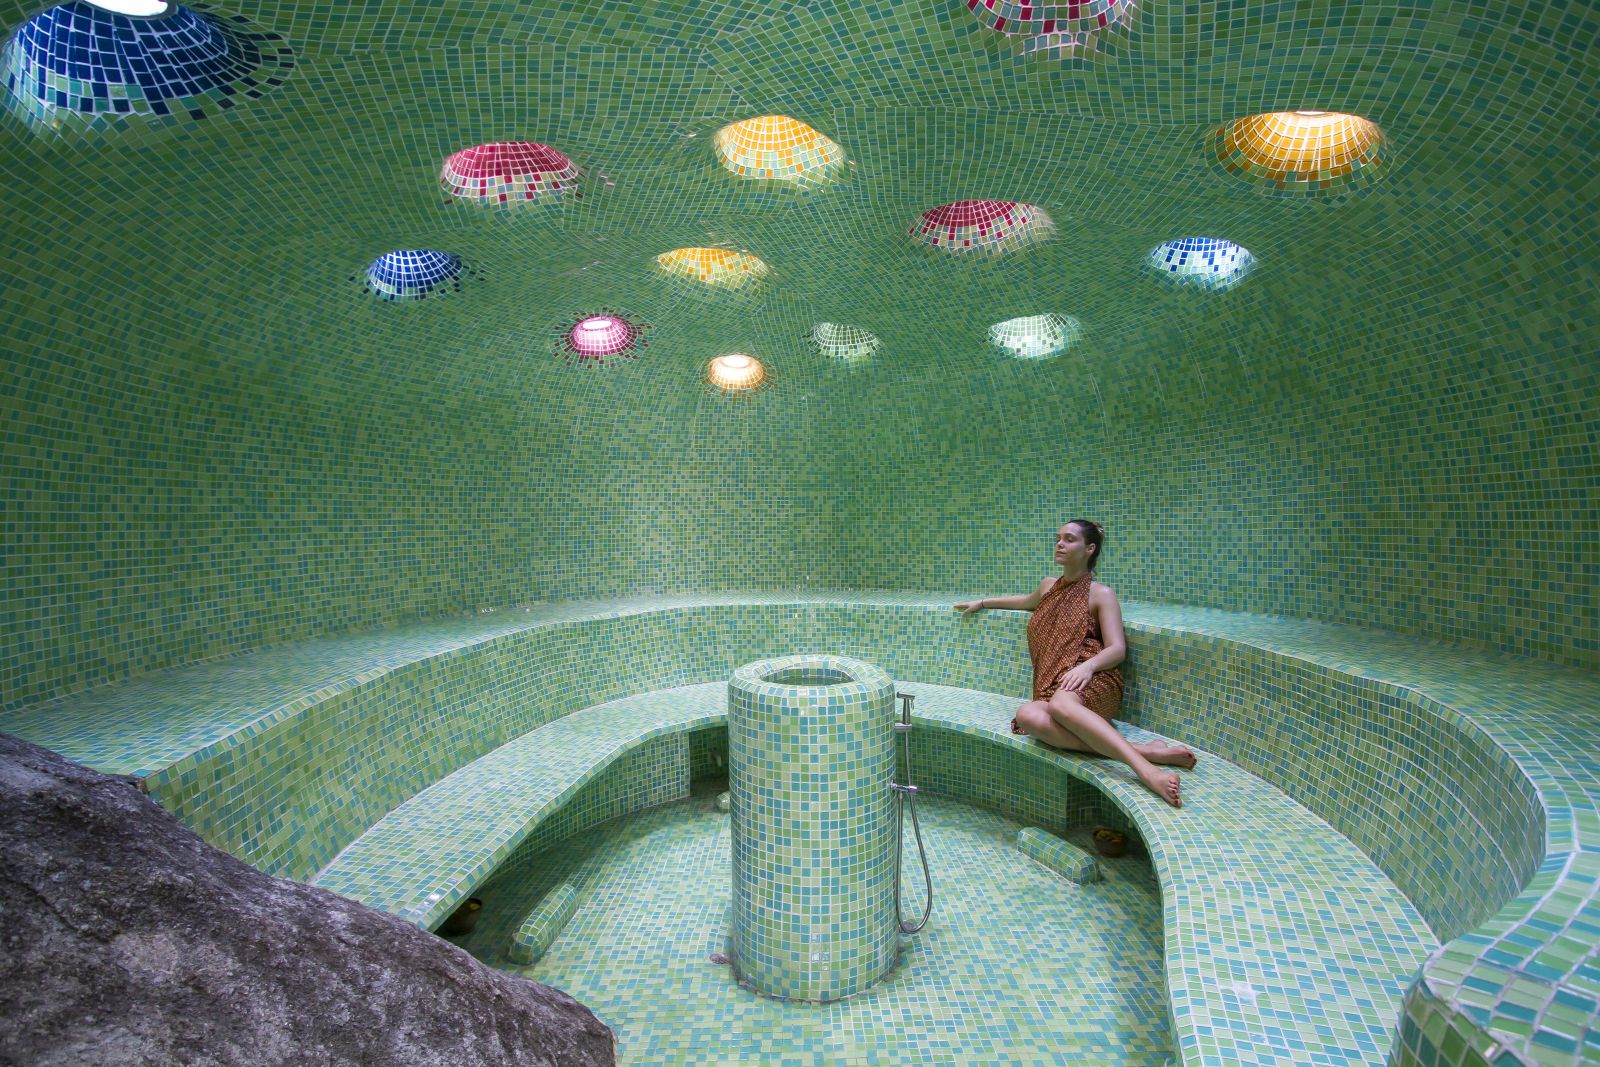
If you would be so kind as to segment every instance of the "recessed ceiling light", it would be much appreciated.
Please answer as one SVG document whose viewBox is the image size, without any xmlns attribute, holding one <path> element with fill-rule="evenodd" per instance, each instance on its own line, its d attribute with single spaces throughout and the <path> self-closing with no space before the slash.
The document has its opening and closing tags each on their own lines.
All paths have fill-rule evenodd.
<svg viewBox="0 0 1600 1067">
<path fill-rule="evenodd" d="M 1230 174 L 1275 192 L 1296 195 L 1315 195 L 1342 192 L 1380 176 L 1384 160 L 1384 137 L 1378 126 L 1363 117 L 1332 111 L 1305 110 L 1262 113 L 1235 119 L 1212 134 L 1212 150 L 1219 165 Z"/>
<path fill-rule="evenodd" d="M 747 395 L 757 391 L 770 380 L 767 370 L 760 361 L 744 353 L 733 353 L 715 357 L 707 365 L 706 382 L 716 390 L 731 395 Z"/>
<path fill-rule="evenodd" d="M 1081 338 L 1083 330 L 1080 322 L 1072 316 L 1048 313 L 1039 315 L 1019 317 L 994 324 L 990 328 L 990 340 L 1011 355 L 1023 359 L 1045 359 L 1057 355 Z"/>
<path fill-rule="evenodd" d="M 165 14 L 174 6 L 164 0 L 87 0 L 92 6 L 115 13 L 140 17 L 152 17 Z"/>
<path fill-rule="evenodd" d="M 57 4 L 27 19 L 0 49 L 0 91 L 8 108 L 41 131 L 67 133 L 129 124 L 164 125 L 201 120 L 236 107 L 280 85 L 295 60 L 283 40 L 234 15 L 227 17 L 158 0 L 90 0 Z"/>
<path fill-rule="evenodd" d="M 1243 280 L 1253 267 L 1256 260 L 1248 250 L 1230 241 L 1206 237 L 1186 237 L 1164 242 L 1153 249 L 1147 257 L 1147 265 L 1164 278 L 1177 284 L 1217 290 L 1230 288 Z"/>
<path fill-rule="evenodd" d="M 570 362 L 604 364 L 616 358 L 633 358 L 642 344 L 641 334 L 643 327 L 633 324 L 620 314 L 608 311 L 582 317 L 562 330 L 559 350 Z"/>
<path fill-rule="evenodd" d="M 416 300 L 444 290 L 459 290 L 465 268 L 462 259 L 454 254 L 433 250 L 396 250 L 380 256 L 371 263 L 364 274 L 367 287 L 385 300 Z"/>
<path fill-rule="evenodd" d="M 767 275 L 769 268 L 765 262 L 753 255 L 728 249 L 705 247 L 684 247 L 657 256 L 656 261 L 659 267 L 670 276 L 693 281 L 708 287 L 720 289 L 744 289 L 752 286 Z"/>
<path fill-rule="evenodd" d="M 1125 31 L 1132 22 L 1136 5 L 1134 0 L 968 0 L 964 7 L 987 28 L 1020 41 L 1025 52 L 1051 52 L 1066 56 L 1076 51 L 1092 49 L 1108 31 Z"/>
<path fill-rule="evenodd" d="M 491 206 L 516 206 L 552 200 L 574 190 L 582 173 L 563 152 L 535 141 L 485 143 L 458 151 L 445 160 L 440 177 L 440 186 L 454 199 Z"/>
<path fill-rule="evenodd" d="M 766 115 L 735 122 L 718 131 L 713 141 L 717 156 L 723 167 L 742 177 L 768 179 L 803 184 L 827 180 L 836 175 L 843 162 L 843 152 L 839 145 L 804 122 L 782 115 Z"/>
<path fill-rule="evenodd" d="M 923 212 L 909 231 L 911 237 L 928 247 L 953 254 L 980 252 L 996 254 L 1014 251 L 1047 237 L 1053 232 L 1054 226 L 1048 215 L 1038 206 L 1019 202 L 996 200 L 965 200 L 942 204 Z"/>
<path fill-rule="evenodd" d="M 865 329 L 851 325 L 829 322 L 818 322 L 808 334 L 813 344 L 822 355 L 847 363 L 862 361 L 874 354 L 880 346 L 879 338 Z"/>
</svg>

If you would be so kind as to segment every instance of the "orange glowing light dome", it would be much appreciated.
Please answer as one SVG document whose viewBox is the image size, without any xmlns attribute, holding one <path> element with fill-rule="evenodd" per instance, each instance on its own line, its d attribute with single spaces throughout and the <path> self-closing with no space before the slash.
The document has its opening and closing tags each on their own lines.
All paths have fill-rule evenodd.
<svg viewBox="0 0 1600 1067">
<path fill-rule="evenodd" d="M 1213 146 L 1218 163 L 1228 172 L 1250 182 L 1286 192 L 1315 194 L 1348 189 L 1377 177 L 1383 165 L 1384 134 L 1373 122 L 1359 116 L 1329 111 L 1303 110 L 1256 114 L 1231 121 L 1213 133 Z"/>
<path fill-rule="evenodd" d="M 659 255 L 655 262 L 670 276 L 694 281 L 709 287 L 723 289 L 740 289 L 753 285 L 769 273 L 768 265 L 759 258 L 748 253 L 725 249 L 702 247 L 684 247 Z"/>
</svg>

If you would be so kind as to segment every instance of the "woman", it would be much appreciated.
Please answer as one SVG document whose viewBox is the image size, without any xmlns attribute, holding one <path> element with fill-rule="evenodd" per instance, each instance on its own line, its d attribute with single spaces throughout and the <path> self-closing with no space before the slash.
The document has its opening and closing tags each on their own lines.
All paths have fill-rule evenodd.
<svg viewBox="0 0 1600 1067">
<path fill-rule="evenodd" d="M 1135 744 L 1124 738 L 1111 723 L 1124 689 L 1119 665 L 1127 653 L 1118 600 L 1110 588 L 1091 579 L 1105 540 L 1102 528 L 1091 520 L 1077 519 L 1062 525 L 1056 537 L 1055 562 L 1063 568 L 1061 577 L 1046 577 L 1031 595 L 982 599 L 954 605 L 966 615 L 988 608 L 1031 611 L 1027 634 L 1034 670 L 1033 699 L 1018 709 L 1011 730 L 1033 736 L 1053 748 L 1104 755 L 1127 763 L 1150 790 L 1176 808 L 1181 806 L 1179 776 L 1156 768 L 1157 764 L 1192 769 L 1196 756 L 1187 748 L 1158 741 Z"/>
</svg>

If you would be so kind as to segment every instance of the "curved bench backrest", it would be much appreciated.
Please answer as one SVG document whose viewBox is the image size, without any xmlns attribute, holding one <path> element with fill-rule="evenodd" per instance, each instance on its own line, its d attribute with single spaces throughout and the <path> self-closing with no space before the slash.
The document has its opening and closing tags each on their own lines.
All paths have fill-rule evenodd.
<svg viewBox="0 0 1600 1067">
<path fill-rule="evenodd" d="M 718 604 L 531 625 L 370 678 L 206 756 L 162 769 L 147 779 L 152 793 L 210 840 L 273 872 L 306 879 L 382 815 L 442 776 L 526 731 L 583 707 L 639 692 L 725 678 L 739 663 L 800 651 L 829 651 L 874 661 L 899 678 L 1026 696 L 1029 675 L 1023 615 L 997 612 L 965 620 L 947 609 L 900 604 L 798 602 L 793 604 Z M 1121 717 L 1213 750 L 1275 784 L 1349 835 L 1411 897 L 1443 940 L 1474 926 L 1510 899 L 1532 874 L 1544 854 L 1544 816 L 1536 792 L 1514 761 L 1469 721 L 1431 698 L 1246 643 L 1142 623 L 1129 611 L 1129 686 Z"/>
</svg>

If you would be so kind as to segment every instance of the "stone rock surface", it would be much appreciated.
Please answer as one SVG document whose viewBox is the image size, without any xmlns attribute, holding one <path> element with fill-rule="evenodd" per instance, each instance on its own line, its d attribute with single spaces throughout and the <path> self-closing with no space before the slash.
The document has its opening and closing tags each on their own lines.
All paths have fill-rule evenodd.
<svg viewBox="0 0 1600 1067">
<path fill-rule="evenodd" d="M 418 1065 L 610 1065 L 616 1062 L 613 1035 L 588 1009 L 559 991 L 482 965 L 459 948 L 410 924 L 319 889 L 266 875 L 203 841 L 138 791 L 131 779 L 109 777 L 5 734 L 0 737 L 0 1064 L 36 1067 L 107 1065 Z"/>
</svg>

